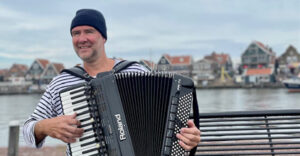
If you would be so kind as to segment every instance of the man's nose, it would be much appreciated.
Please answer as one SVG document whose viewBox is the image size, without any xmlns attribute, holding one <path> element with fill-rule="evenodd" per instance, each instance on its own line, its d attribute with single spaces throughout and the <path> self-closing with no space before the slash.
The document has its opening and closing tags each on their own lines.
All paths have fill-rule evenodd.
<svg viewBox="0 0 300 156">
<path fill-rule="evenodd" d="M 87 38 L 85 34 L 80 34 L 78 38 L 78 41 L 82 43 L 82 42 L 86 42 L 87 40 Z"/>
</svg>

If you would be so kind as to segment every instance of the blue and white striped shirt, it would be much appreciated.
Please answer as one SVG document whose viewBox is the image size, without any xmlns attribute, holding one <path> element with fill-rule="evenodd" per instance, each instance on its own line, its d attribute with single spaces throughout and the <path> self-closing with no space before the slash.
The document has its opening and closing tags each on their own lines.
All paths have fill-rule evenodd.
<svg viewBox="0 0 300 156">
<path fill-rule="evenodd" d="M 36 123 L 41 120 L 45 119 L 52 118 L 63 115 L 61 101 L 60 102 L 59 92 L 63 89 L 76 84 L 85 82 L 86 81 L 80 78 L 69 74 L 65 72 L 64 72 L 54 78 L 53 79 L 47 87 L 46 91 L 45 91 L 36 107 L 34 111 L 29 118 L 24 124 L 23 131 L 23 135 L 25 142 L 33 147 L 38 148 L 42 147 L 45 141 L 45 139 L 38 144 L 36 144 L 36 142 L 34 132 L 34 128 Z M 145 68 L 145 67 L 139 64 L 134 64 L 120 72 L 128 72 L 132 71 L 139 72 L 145 72 L 149 70 Z M 115 61 L 115 65 L 120 61 L 118 60 Z M 68 150 L 67 151 L 67 155 L 69 155 Z"/>
</svg>

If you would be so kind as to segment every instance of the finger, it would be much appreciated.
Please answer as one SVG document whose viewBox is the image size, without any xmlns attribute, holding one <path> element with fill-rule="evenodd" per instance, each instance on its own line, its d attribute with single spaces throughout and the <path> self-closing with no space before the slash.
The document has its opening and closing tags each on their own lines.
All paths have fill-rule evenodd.
<svg viewBox="0 0 300 156">
<path fill-rule="evenodd" d="M 79 120 L 75 119 L 69 119 L 68 122 L 68 124 L 73 125 L 80 126 L 81 124 Z"/>
<path fill-rule="evenodd" d="M 183 141 L 179 141 L 179 145 L 186 150 L 191 150 L 193 147 L 185 144 Z"/>
<path fill-rule="evenodd" d="M 77 115 L 78 114 L 74 113 L 70 115 L 64 115 L 70 118 L 75 119 Z"/>
<path fill-rule="evenodd" d="M 196 136 L 200 135 L 200 130 L 198 128 L 194 127 L 192 128 L 182 128 L 180 129 L 180 133 L 183 133 L 181 134 L 186 133 L 196 135 L 198 135 Z"/>
<path fill-rule="evenodd" d="M 194 147 L 195 146 L 198 144 L 198 140 L 197 142 L 195 138 L 190 136 L 188 138 L 186 135 L 178 134 L 176 135 L 179 140 L 182 141 L 188 146 Z"/>
<path fill-rule="evenodd" d="M 68 133 L 72 134 L 72 135 L 68 137 L 81 137 L 84 131 L 84 129 L 71 126 L 69 126 L 65 128 L 67 134 Z"/>
<path fill-rule="evenodd" d="M 61 140 L 66 143 L 72 143 L 76 142 L 76 139 L 74 138 L 63 137 L 59 140 Z"/>
<path fill-rule="evenodd" d="M 188 120 L 187 124 L 189 128 L 196 127 L 193 121 L 194 120 Z"/>
</svg>

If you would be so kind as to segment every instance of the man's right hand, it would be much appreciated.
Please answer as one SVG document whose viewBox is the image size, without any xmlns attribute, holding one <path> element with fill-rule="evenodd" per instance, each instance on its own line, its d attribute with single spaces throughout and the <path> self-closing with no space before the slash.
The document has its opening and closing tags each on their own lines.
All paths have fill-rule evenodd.
<svg viewBox="0 0 300 156">
<path fill-rule="evenodd" d="M 49 119 L 45 119 L 40 121 L 36 123 L 34 130 L 35 135 L 36 139 L 36 143 L 39 144 L 46 136 L 50 136 L 54 138 L 56 138 L 63 141 L 64 142 L 68 143 L 72 143 L 76 141 L 76 137 L 77 138 L 81 137 L 84 131 L 82 128 L 78 128 L 76 127 L 80 125 L 80 122 L 76 119 L 76 115 L 75 113 L 72 115 L 65 115 Z"/>
</svg>

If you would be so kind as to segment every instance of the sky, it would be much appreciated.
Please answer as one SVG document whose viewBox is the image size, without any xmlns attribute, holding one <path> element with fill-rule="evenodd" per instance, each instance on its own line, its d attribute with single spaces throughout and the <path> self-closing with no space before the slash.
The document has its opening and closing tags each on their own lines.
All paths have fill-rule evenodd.
<svg viewBox="0 0 300 156">
<path fill-rule="evenodd" d="M 289 45 L 293 45 L 300 53 L 300 0 L 184 0 L 115 0 L 90 0 L 86 1 L 70 0 L 59 1 L 33 0 L 0 0 L 0 69 L 9 68 L 15 63 L 25 64 L 30 66 L 36 58 L 42 58 L 57 63 L 62 63 L 68 68 L 82 62 L 74 52 L 70 34 L 70 23 L 78 9 L 87 8 L 97 9 L 102 12 L 106 20 L 108 39 L 105 46 L 108 57 L 115 57 L 132 60 L 148 59 L 156 63 L 164 53 L 172 56 L 189 55 L 196 61 L 213 52 L 229 54 L 235 63 L 239 63 L 241 55 L 253 41 L 259 41 L 273 49 L 278 57 L 285 52 Z"/>
</svg>

